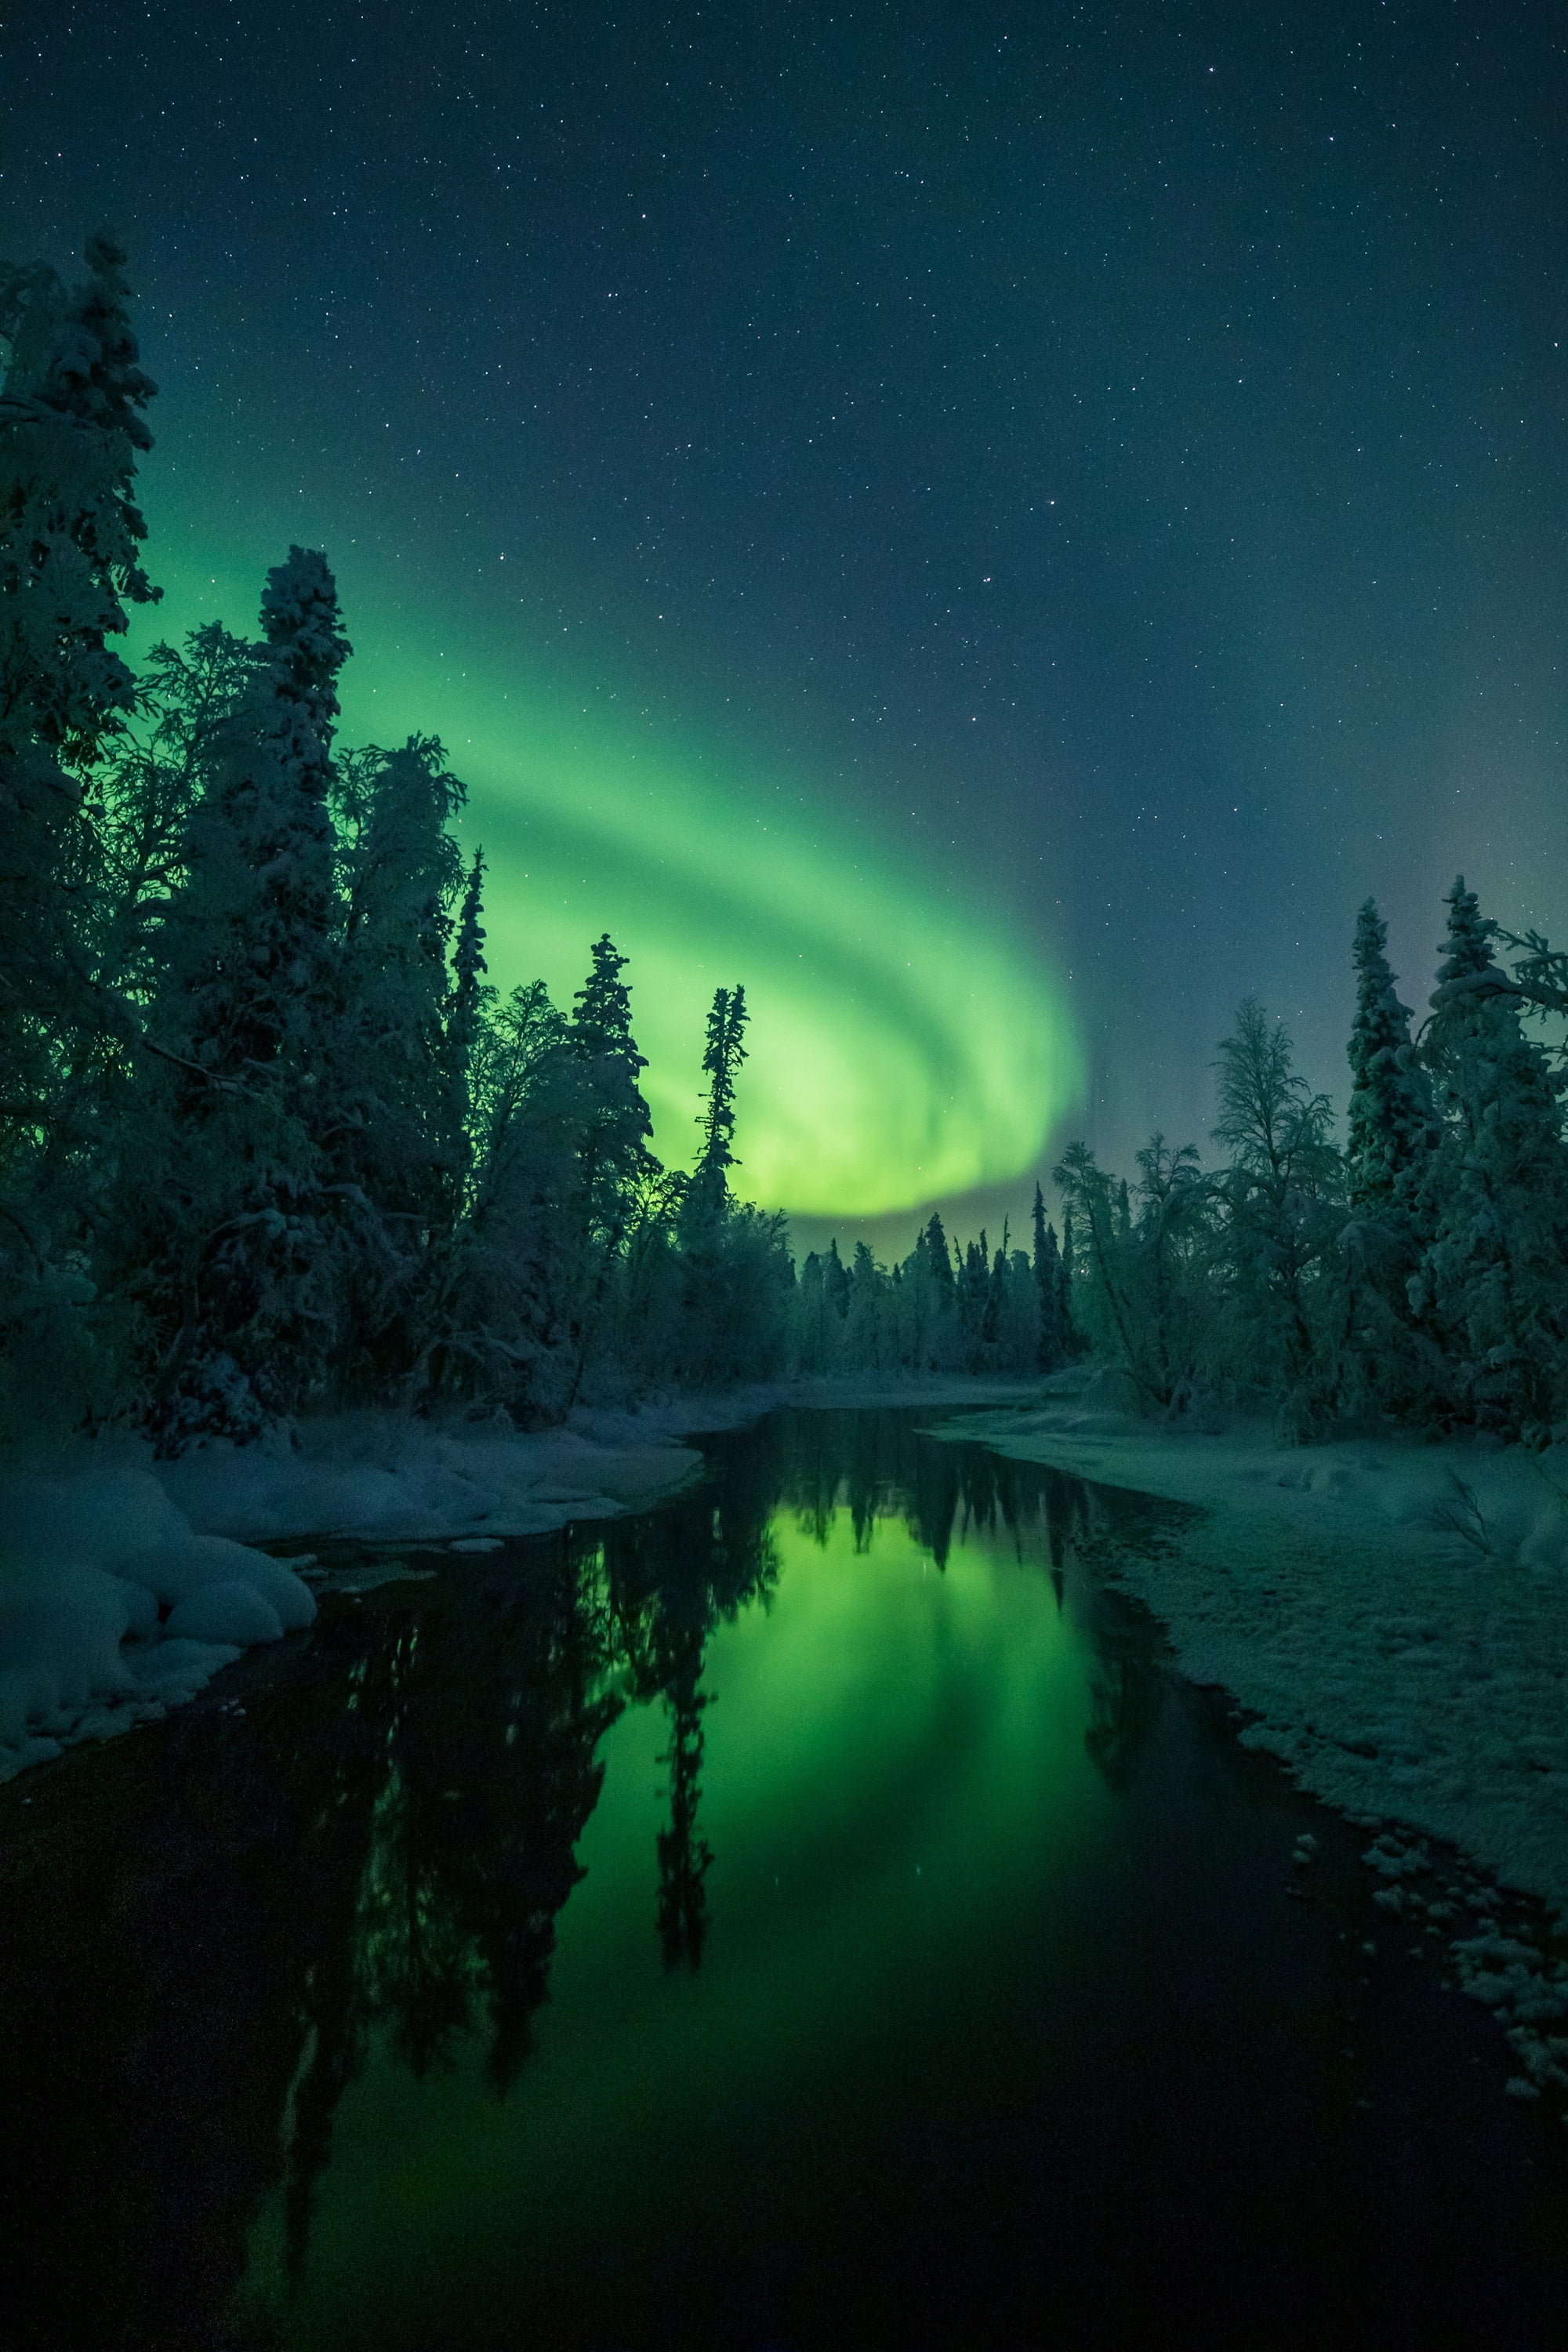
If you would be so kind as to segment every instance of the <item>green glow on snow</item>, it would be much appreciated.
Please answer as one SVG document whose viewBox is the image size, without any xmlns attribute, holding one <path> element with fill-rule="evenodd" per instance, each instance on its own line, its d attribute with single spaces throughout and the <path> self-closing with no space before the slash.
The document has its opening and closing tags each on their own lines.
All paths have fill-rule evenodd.
<svg viewBox="0 0 1568 2352">
<path fill-rule="evenodd" d="M 379 569 L 352 556 L 337 569 L 353 658 L 344 675 L 343 740 L 396 743 L 411 731 L 439 734 L 470 795 L 462 833 L 486 851 L 489 975 L 504 989 L 542 975 L 564 1010 L 587 971 L 589 941 L 605 929 L 629 958 L 635 1023 L 660 1155 L 678 1167 L 694 1158 L 703 1020 L 715 986 L 743 982 L 752 1019 L 738 1100 L 742 1190 L 763 1203 L 806 1213 L 874 1215 L 1011 1178 L 1031 1165 L 1081 1090 L 1079 1048 L 1065 1005 L 1037 955 L 993 908 L 963 900 L 961 881 L 832 805 L 820 781 L 779 775 L 623 703 L 524 635 L 503 607 L 390 600 Z M 167 530 L 154 499 L 151 553 L 165 599 L 135 627 L 134 648 L 216 615 L 250 634 L 265 571 L 306 528 L 302 520 L 266 532 L 237 519 L 236 540 L 271 550 L 250 564 L 233 544 L 215 562 L 201 526 Z"/>
</svg>

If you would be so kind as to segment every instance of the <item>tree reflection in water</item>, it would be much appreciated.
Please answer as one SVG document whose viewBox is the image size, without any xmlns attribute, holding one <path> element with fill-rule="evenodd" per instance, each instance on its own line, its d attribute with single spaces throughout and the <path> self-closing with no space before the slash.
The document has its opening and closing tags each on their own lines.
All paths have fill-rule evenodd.
<svg viewBox="0 0 1568 2352">
<path fill-rule="evenodd" d="M 374 2047 L 423 2076 L 482 2039 L 489 2082 L 504 2096 L 525 2065 L 549 1984 L 559 1914 L 581 1874 L 575 1850 L 600 1793 L 603 1737 L 628 1703 L 667 1711 L 668 1822 L 658 1831 L 657 1937 L 666 1967 L 697 1969 L 704 1948 L 711 1851 L 700 1828 L 706 1646 L 716 1626 L 772 1589 L 780 1571 L 772 1523 L 782 1509 L 825 1544 L 838 1511 L 850 1514 L 858 1552 L 874 1546 L 879 1520 L 897 1517 L 941 1568 L 957 1535 L 1001 1529 L 1051 1564 L 1059 1603 L 1065 1563 L 1116 1504 L 1055 1473 L 920 1435 L 909 1412 L 782 1414 L 758 1431 L 712 1441 L 710 1479 L 653 1513 L 543 1538 L 327 1610 L 314 1637 L 250 1668 L 244 1727 L 213 1705 L 33 1781 L 27 1838 L 9 1841 L 0 1870 L 0 1963 L 15 2003 L 0 2061 L 0 2091 L 13 2117 L 49 2112 L 54 2162 L 34 2137 L 7 2196 L 6 2308 L 28 2315 L 11 2344 L 219 2345 L 261 2200 L 280 2184 L 285 2275 L 300 2272 L 337 2105 Z M 1078 1589 L 1103 1652 L 1086 1746 L 1111 1786 L 1122 1787 L 1158 1711 L 1160 1679 L 1152 1634 L 1103 1610 Z"/>
</svg>

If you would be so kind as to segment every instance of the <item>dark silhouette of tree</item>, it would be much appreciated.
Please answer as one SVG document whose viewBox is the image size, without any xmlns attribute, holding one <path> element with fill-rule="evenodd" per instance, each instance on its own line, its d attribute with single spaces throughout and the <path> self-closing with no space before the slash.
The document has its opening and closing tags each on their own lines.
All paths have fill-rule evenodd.
<svg viewBox="0 0 1568 2352">
<path fill-rule="evenodd" d="M 697 1828 L 704 1742 L 702 1717 L 709 1701 L 699 1688 L 704 1637 L 700 1628 L 686 1627 L 677 1643 L 665 1687 L 670 1723 L 670 1745 L 659 1759 L 669 1767 L 669 1824 L 658 1832 L 657 1843 L 659 1876 L 658 1928 L 665 1968 L 700 1968 L 707 1929 L 705 1877 L 714 1857 Z"/>
</svg>

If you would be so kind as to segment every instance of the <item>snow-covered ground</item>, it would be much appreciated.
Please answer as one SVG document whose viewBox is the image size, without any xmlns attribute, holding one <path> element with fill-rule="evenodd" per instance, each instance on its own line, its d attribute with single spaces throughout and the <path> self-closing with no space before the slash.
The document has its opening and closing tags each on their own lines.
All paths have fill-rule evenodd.
<svg viewBox="0 0 1568 2352">
<path fill-rule="evenodd" d="M 191 1697 L 246 1649 L 310 1624 L 317 1604 L 307 1581 L 258 1547 L 319 1538 L 435 1544 L 459 1555 L 487 1552 L 501 1540 L 647 1507 L 695 1475 L 702 1459 L 683 1437 L 748 1423 L 779 1404 L 936 1404 L 1018 1398 L 1019 1385 L 950 1379 L 885 1383 L 862 1379 L 752 1387 L 717 1397 L 687 1395 L 628 1412 L 582 1410 L 566 1427 L 537 1433 L 366 1413 L 304 1423 L 291 1444 L 206 1447 L 174 1464 L 153 1464 L 147 1449 L 124 1440 L 79 1441 L 34 1464 L 0 1468 L 0 1781 L 80 1740 L 110 1737 Z"/>
<path fill-rule="evenodd" d="M 1223 1686 L 1255 1717 L 1241 1738 L 1282 1759 L 1303 1786 L 1378 1834 L 1364 1859 L 1384 1884 L 1373 1899 L 1420 1937 L 1439 1937 L 1457 1983 L 1495 2014 L 1517 2061 L 1508 2091 L 1526 2100 L 1568 2089 L 1568 1446 L 1542 1456 L 1456 1442 L 1436 1446 L 1383 1437 L 1301 1447 L 1281 1447 L 1257 1427 L 1219 1433 L 1155 1429 L 1064 1391 L 1041 1406 L 963 1416 L 934 1433 L 983 1440 L 1003 1454 L 1051 1465 L 1090 1480 L 1196 1507 L 1116 1550 L 1114 1572 L 1167 1626 L 1182 1669 L 1195 1682 Z"/>
<path fill-rule="evenodd" d="M 1568 1921 L 1568 1446 L 1541 1456 L 1460 1443 L 1432 1445 L 1383 1437 L 1289 1448 L 1255 1427 L 1212 1434 L 1156 1429 L 1068 1394 L 1037 1407 L 963 1416 L 942 1433 L 982 1438 L 1005 1454 L 1051 1464 L 1085 1478 L 1199 1507 L 1145 1556 L 1129 1552 L 1119 1572 L 1169 1628 L 1184 1671 L 1197 1682 L 1222 1685 L 1258 1718 L 1243 1737 L 1285 1759 L 1305 1786 L 1358 1819 L 1394 1821 L 1460 1847 L 1510 1885 L 1542 1897 Z"/>
</svg>

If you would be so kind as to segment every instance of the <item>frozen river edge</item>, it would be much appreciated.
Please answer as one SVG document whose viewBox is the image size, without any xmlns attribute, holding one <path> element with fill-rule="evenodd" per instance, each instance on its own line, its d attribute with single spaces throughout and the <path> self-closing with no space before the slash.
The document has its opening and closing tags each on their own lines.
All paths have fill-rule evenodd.
<svg viewBox="0 0 1568 2352">
<path fill-rule="evenodd" d="M 1119 1548 L 1112 1572 L 1166 1627 L 1181 1672 L 1196 1684 L 1222 1687 L 1251 1718 L 1240 1738 L 1279 1758 L 1304 1789 L 1381 1835 L 1366 1859 L 1386 1883 L 1379 1900 L 1417 1929 L 1441 1922 L 1459 1983 L 1497 2012 L 1521 2063 L 1516 2095 L 1568 2089 L 1568 1967 L 1553 1948 L 1568 1930 L 1568 1465 L 1511 1450 L 1373 1439 L 1285 1447 L 1257 1428 L 1216 1433 L 1160 1432 L 1065 1394 L 1046 1406 L 968 1414 L 930 1433 L 982 1442 L 1000 1454 L 1185 1506 L 1145 1549 Z M 1495 1897 L 1464 1870 L 1464 1863 L 1552 1915 L 1543 1933 L 1501 1932 Z M 1458 1851 L 1470 1902 L 1443 1881 L 1431 1892 L 1429 1839 Z M 1449 1927 L 1463 1902 L 1474 1934 Z"/>
</svg>

